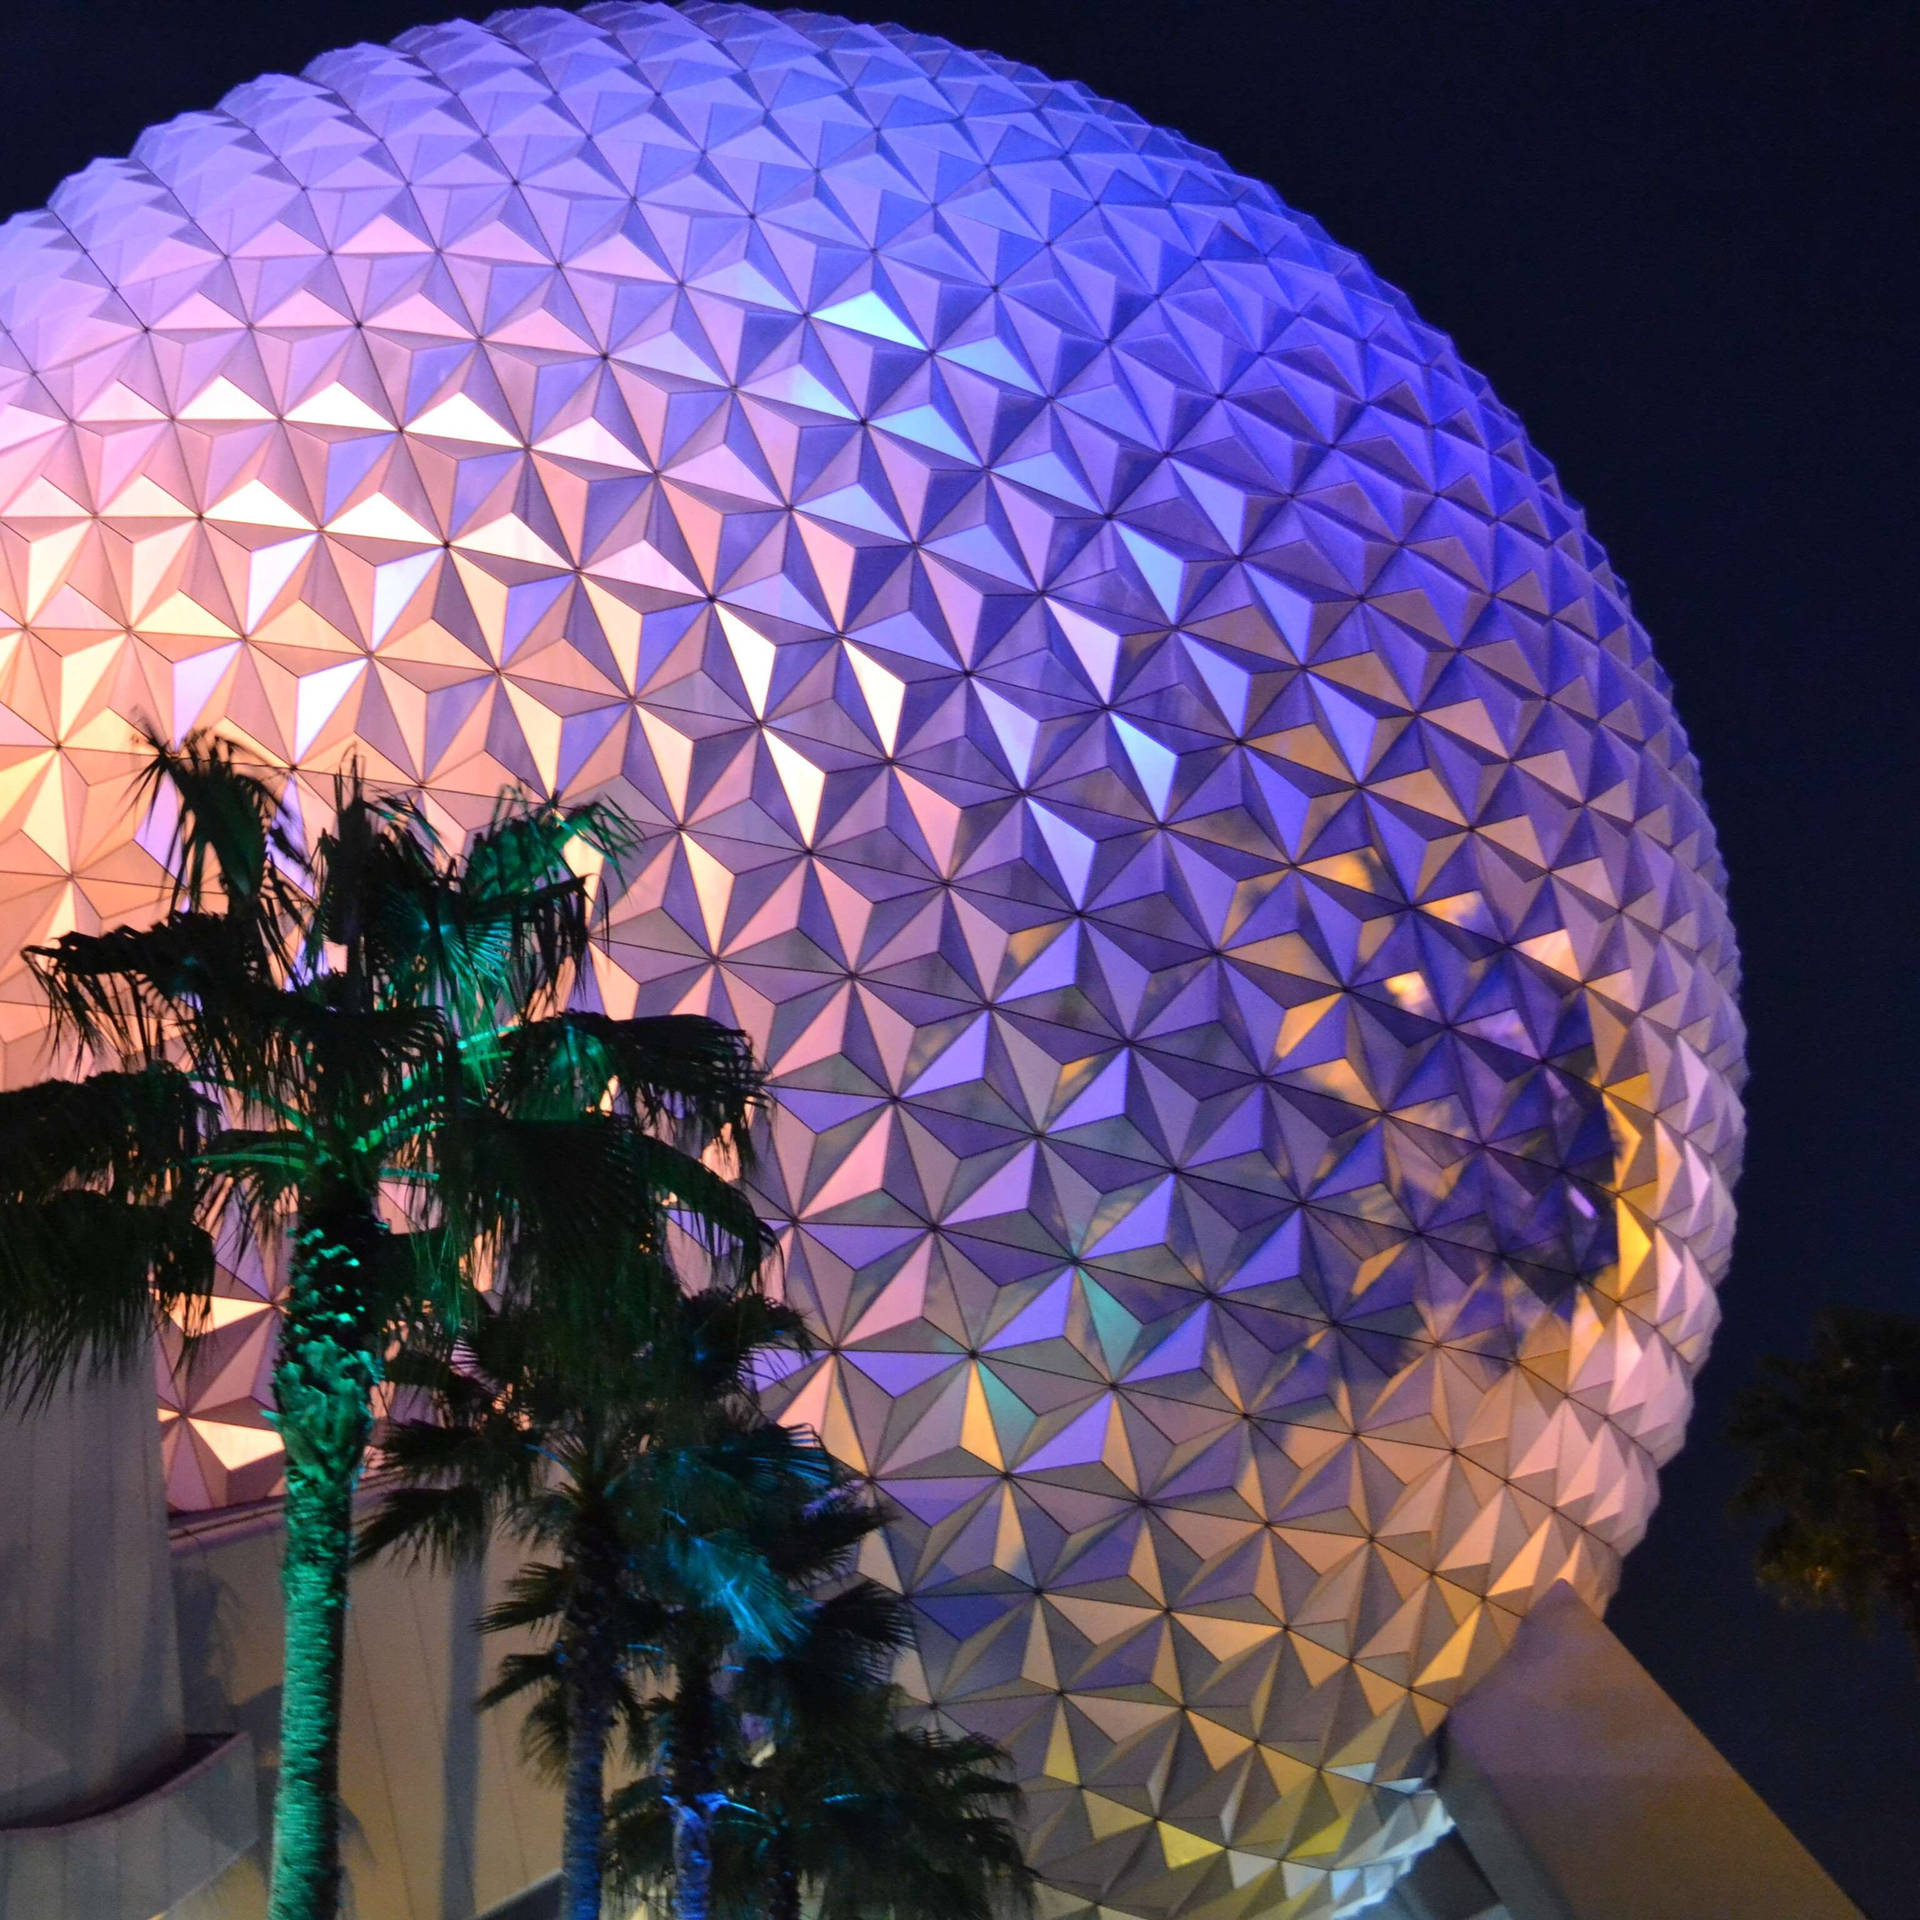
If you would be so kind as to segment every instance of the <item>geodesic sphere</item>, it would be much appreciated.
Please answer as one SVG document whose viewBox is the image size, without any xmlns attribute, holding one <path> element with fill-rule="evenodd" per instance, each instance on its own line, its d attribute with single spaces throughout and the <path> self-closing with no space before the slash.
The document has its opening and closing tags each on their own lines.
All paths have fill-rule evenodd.
<svg viewBox="0 0 1920 1920">
<path fill-rule="evenodd" d="M 914 1596 L 928 1697 L 1017 1754 L 1051 1915 L 1327 1916 L 1376 1895 L 1440 1819 L 1426 1780 L 1435 1725 L 1554 1580 L 1603 1600 L 1680 1432 L 1728 1243 L 1740 1041 L 1719 865 L 1683 737 L 1618 580 L 1515 421 L 1399 296 L 1261 185 L 1078 87 L 901 31 L 721 6 L 615 5 L 429 28 L 253 84 L 96 165 L 0 232 L 0 882 L 7 948 L 154 910 L 165 836 L 131 810 L 132 721 L 218 726 L 291 775 L 288 820 L 310 834 L 349 754 L 464 828 L 508 785 L 618 798 L 648 833 L 590 989 L 608 1009 L 704 1009 L 751 1032 L 776 1089 L 759 1181 L 824 1352 L 769 1391 L 887 1491 L 899 1517 L 873 1569 Z M 213 1506 L 273 1491 L 278 1449 L 262 1420 L 272 1281 L 236 1258 L 206 1358 L 168 1417 L 175 1501 Z M 42 1014 L 17 960 L 0 981 L 9 1073 L 36 1070 Z"/>
</svg>

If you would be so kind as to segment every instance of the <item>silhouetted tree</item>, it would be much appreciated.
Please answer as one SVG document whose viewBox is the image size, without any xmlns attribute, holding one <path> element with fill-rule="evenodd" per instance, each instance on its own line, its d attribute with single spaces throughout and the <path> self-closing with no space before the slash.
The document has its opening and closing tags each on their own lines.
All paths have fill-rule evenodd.
<svg viewBox="0 0 1920 1920">
<path fill-rule="evenodd" d="M 1762 1579 L 1789 1600 L 1847 1609 L 1864 1628 L 1883 1610 L 1890 1612 L 1920 1657 L 1920 1322 L 1906 1316 L 1858 1309 L 1833 1309 L 1817 1321 L 1811 1358 L 1768 1362 L 1763 1378 L 1740 1397 L 1729 1435 L 1752 1462 L 1738 1504 L 1770 1518 L 1757 1558 Z"/>
</svg>

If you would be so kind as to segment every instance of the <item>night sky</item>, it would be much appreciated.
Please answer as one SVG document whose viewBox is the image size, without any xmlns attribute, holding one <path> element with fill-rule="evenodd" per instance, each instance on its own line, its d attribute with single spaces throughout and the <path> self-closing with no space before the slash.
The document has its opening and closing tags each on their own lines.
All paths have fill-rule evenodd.
<svg viewBox="0 0 1920 1920">
<path fill-rule="evenodd" d="M 1914 405 L 1920 14 L 1911 0 L 1430 0 L 849 0 L 847 13 L 902 22 L 1074 77 L 1221 152 L 1363 253 L 1487 374 L 1589 512 L 1672 674 L 1731 870 L 1752 1035 L 1751 1142 L 1725 1326 L 1703 1380 L 1692 1433 L 1610 1618 L 1627 1643 L 1877 1920 L 1920 1920 L 1920 1681 L 1899 1642 L 1863 1640 L 1838 1616 L 1785 1615 L 1753 1587 L 1747 1535 L 1725 1515 L 1739 1466 L 1721 1438 L 1729 1400 L 1764 1352 L 1799 1348 L 1818 1304 L 1917 1305 L 1913 1103 L 1920 1048 L 1913 935 L 1920 791 L 1912 742 L 1920 687 L 1920 580 L 1912 531 L 1920 417 Z M 0 11 L 7 103 L 0 115 L 0 214 L 39 205 L 67 172 L 266 69 L 295 70 L 325 48 L 470 10 L 418 0 L 9 0 Z"/>
</svg>

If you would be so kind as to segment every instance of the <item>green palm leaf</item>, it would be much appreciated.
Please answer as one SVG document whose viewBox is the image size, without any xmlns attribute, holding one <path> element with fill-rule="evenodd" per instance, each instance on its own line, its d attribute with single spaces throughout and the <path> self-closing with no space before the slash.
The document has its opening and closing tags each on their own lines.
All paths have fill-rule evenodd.
<svg viewBox="0 0 1920 1920">
<path fill-rule="evenodd" d="M 504 1099 L 530 1112 L 550 1103 L 574 1112 L 608 1101 L 649 1128 L 668 1127 L 674 1135 L 728 1143 L 737 1156 L 748 1151 L 748 1130 L 762 1103 L 761 1077 L 745 1035 L 701 1017 L 676 1015 L 617 1020 L 600 1013 L 573 1011 L 522 1024 L 506 1039 L 499 1083 Z"/>
</svg>

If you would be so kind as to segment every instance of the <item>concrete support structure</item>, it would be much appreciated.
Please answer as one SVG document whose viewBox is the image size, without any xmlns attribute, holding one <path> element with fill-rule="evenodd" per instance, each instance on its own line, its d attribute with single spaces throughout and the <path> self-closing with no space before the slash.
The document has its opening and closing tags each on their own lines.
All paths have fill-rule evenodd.
<svg viewBox="0 0 1920 1920">
<path fill-rule="evenodd" d="M 0 1455 L 8 1469 L 0 1510 L 0 1845 L 0 1915 L 85 1915 L 88 1920 L 151 1920 L 219 1872 L 255 1838 L 250 1749 L 243 1735 L 194 1736 L 189 1728 L 229 1724 L 188 1718 L 184 1709 L 151 1366 L 146 1364 L 68 1383 L 41 1406 L 0 1411 Z"/>
<path fill-rule="evenodd" d="M 1494 1892 L 1456 1831 L 1427 1851 L 1386 1899 L 1366 1912 L 1363 1920 L 1516 1920 Z"/>
<path fill-rule="evenodd" d="M 1560 1586 L 1532 1611 L 1504 1659 L 1452 1712 L 1443 1733 L 1442 1797 L 1478 1867 L 1515 1920 L 1858 1920 L 1861 1913 L 1755 1793 L 1570 1588 Z"/>
</svg>

